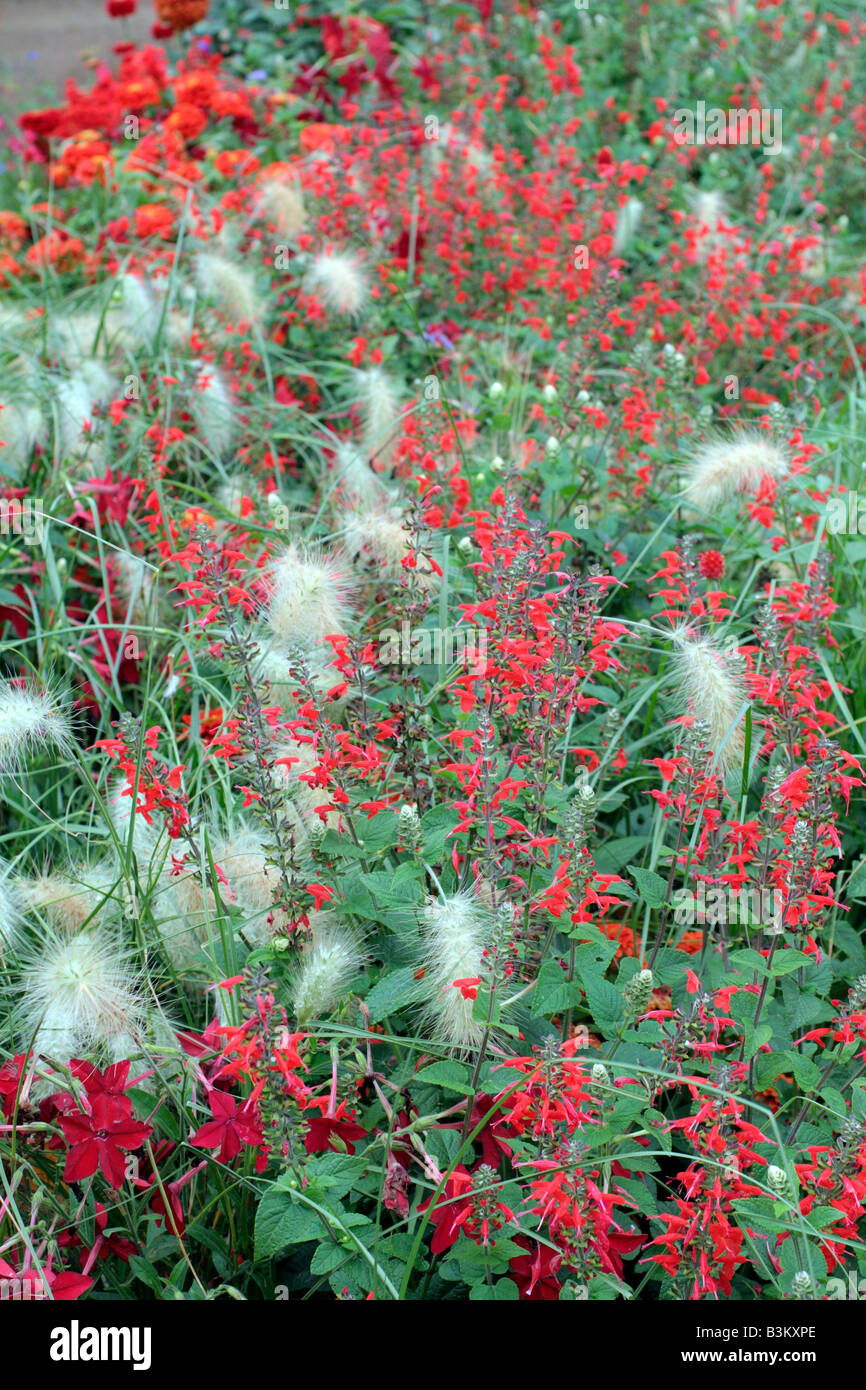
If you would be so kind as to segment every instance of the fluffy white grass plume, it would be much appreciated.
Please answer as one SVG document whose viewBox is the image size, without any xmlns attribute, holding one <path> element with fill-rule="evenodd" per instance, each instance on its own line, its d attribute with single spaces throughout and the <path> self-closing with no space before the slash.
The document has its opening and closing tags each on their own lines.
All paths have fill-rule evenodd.
<svg viewBox="0 0 866 1390">
<path fill-rule="evenodd" d="M 336 717 L 345 705 L 349 692 L 328 698 L 330 692 L 344 683 L 344 677 L 331 663 L 332 650 L 329 644 L 322 643 L 316 648 L 308 648 L 303 652 L 311 686 L 325 702 L 325 712 L 331 717 Z M 272 643 L 263 647 L 255 664 L 255 673 L 258 678 L 267 680 L 274 689 L 276 697 L 281 701 L 285 698 L 286 691 L 281 691 L 280 686 L 295 691 L 299 686 L 299 672 L 289 656 Z"/>
<path fill-rule="evenodd" d="M 339 830 L 341 816 L 337 810 L 329 811 L 320 816 L 317 808 L 330 805 L 331 798 L 327 788 L 312 786 L 301 778 L 313 772 L 319 763 L 319 755 L 312 744 L 292 740 L 275 747 L 274 782 L 285 789 L 307 825 L 321 822 L 327 828 Z"/>
<path fill-rule="evenodd" d="M 424 935 L 423 974 L 419 989 L 424 1001 L 423 1025 L 432 1038 L 456 1050 L 465 1051 L 479 1047 L 485 1028 L 473 1018 L 474 1000 L 465 997 L 453 981 L 480 977 L 483 972 L 483 952 L 489 943 L 491 932 L 490 914 L 471 892 L 463 891 L 442 898 L 429 900 L 423 912 Z"/>
<path fill-rule="evenodd" d="M 15 400 L 8 400 L 0 403 L 0 466 L 7 463 L 13 465 L 13 472 L 17 474 L 28 465 L 36 444 L 44 443 L 47 437 L 47 420 L 38 404 Z"/>
<path fill-rule="evenodd" d="M 23 902 L 17 883 L 13 884 L 8 865 L 0 860 L 0 959 L 5 949 L 15 946 L 18 940 L 22 914 Z"/>
<path fill-rule="evenodd" d="M 704 264 L 709 257 L 724 241 L 724 234 L 722 228 L 726 215 L 724 195 L 717 190 L 704 189 L 695 191 L 692 200 L 692 210 L 698 237 L 696 248 L 698 260 Z"/>
<path fill-rule="evenodd" d="M 178 971 L 185 971 L 200 959 L 200 948 L 216 931 L 217 904 L 213 890 L 198 867 L 192 867 L 172 877 L 165 869 L 160 882 L 161 890 L 157 897 L 155 915 L 158 919 L 159 935 L 170 962 Z M 215 853 L 216 863 L 221 862 Z"/>
<path fill-rule="evenodd" d="M 143 1001 L 134 975 L 117 941 L 111 934 L 89 929 L 70 938 L 49 935 L 29 961 L 22 977 L 21 1036 L 28 1044 L 35 1033 L 37 1051 L 66 1062 L 101 1045 L 114 1057 L 126 1055 L 140 1047 L 144 1017 Z"/>
<path fill-rule="evenodd" d="M 411 534 L 404 522 L 404 515 L 398 508 L 375 507 L 352 513 L 344 518 L 345 528 L 344 535 L 346 547 L 357 566 L 372 570 L 377 577 L 397 581 L 401 580 L 406 572 L 403 561 L 413 553 Z M 438 586 L 441 579 L 424 555 L 419 555 L 414 573 L 415 580 L 423 588 L 432 589 Z"/>
<path fill-rule="evenodd" d="M 161 309 L 156 296 L 148 284 L 137 275 L 127 272 L 119 276 L 113 297 L 113 306 L 119 315 L 126 339 L 131 343 L 149 347 L 155 338 L 160 323 Z"/>
<path fill-rule="evenodd" d="M 699 189 L 694 195 L 692 202 L 693 214 L 698 227 L 709 234 L 717 231 L 726 214 L 726 207 L 724 195 L 718 190 L 708 189 Z"/>
<path fill-rule="evenodd" d="M 230 320 L 257 324 L 263 317 L 263 307 L 257 293 L 255 280 L 252 273 L 232 260 L 215 252 L 205 252 L 198 257 L 196 268 L 196 280 L 201 293 Z"/>
<path fill-rule="evenodd" d="M 333 252 L 323 252 L 316 256 L 306 275 L 303 287 L 305 293 L 319 297 L 329 311 L 354 316 L 358 314 L 366 301 L 368 289 L 366 275 L 357 257 L 349 253 Z"/>
<path fill-rule="evenodd" d="M 622 257 L 628 252 L 635 238 L 643 213 L 643 206 L 639 199 L 630 198 L 620 207 L 613 238 L 612 253 L 615 257 Z"/>
<path fill-rule="evenodd" d="M 738 494 L 755 490 L 766 475 L 779 479 L 788 474 L 789 462 L 786 452 L 765 432 L 745 430 L 730 436 L 709 440 L 697 449 L 689 467 L 686 491 L 686 496 L 710 512 Z"/>
<path fill-rule="evenodd" d="M 723 651 L 708 634 L 697 635 L 689 628 L 682 628 L 673 634 L 676 648 L 675 671 L 679 698 L 689 713 L 706 725 L 708 742 L 722 773 L 741 764 L 744 744 L 744 734 L 741 715 L 747 697 L 743 682 L 735 667 L 736 658 Z"/>
<path fill-rule="evenodd" d="M 126 604 L 129 615 L 137 623 L 145 623 L 154 621 L 157 596 L 156 571 L 142 557 L 132 552 L 118 549 L 112 553 L 112 566 L 117 590 Z"/>
<path fill-rule="evenodd" d="M 266 851 L 261 839 L 252 828 L 241 828 L 226 841 L 218 861 L 226 876 L 235 900 L 244 913 L 242 929 L 244 939 L 254 946 L 264 945 L 276 936 L 286 934 L 291 928 L 291 918 L 287 911 L 275 904 L 275 894 L 279 886 L 279 875 L 275 866 L 267 863 Z M 303 837 L 303 828 L 296 824 L 296 841 Z"/>
<path fill-rule="evenodd" d="M 277 644 L 285 650 L 297 645 L 309 649 L 328 635 L 344 634 L 351 614 L 352 589 L 350 584 L 348 562 L 339 554 L 327 554 L 314 550 L 303 550 L 294 542 L 273 565 L 270 572 L 271 589 L 266 610 L 266 619 Z"/>
<path fill-rule="evenodd" d="M 335 456 L 335 468 L 345 500 L 360 503 L 363 507 L 370 508 L 388 500 L 388 493 L 382 476 L 372 467 L 368 457 L 349 440 L 338 445 Z"/>
<path fill-rule="evenodd" d="M 343 1000 L 350 986 L 364 965 L 364 953 L 353 931 L 332 914 L 319 913 L 314 924 L 312 941 L 303 952 L 291 983 L 291 995 L 293 1008 L 298 1021 L 303 1024 L 330 1015 Z"/>
<path fill-rule="evenodd" d="M 60 696 L 47 687 L 40 687 L 31 681 L 0 681 L 0 772 L 13 771 L 21 767 L 32 754 L 47 747 L 62 755 L 68 754 L 72 746 L 71 723 L 67 707 Z"/>
<path fill-rule="evenodd" d="M 390 463 L 394 446 L 399 436 L 398 422 L 400 413 L 400 402 L 396 385 L 393 380 L 381 367 L 376 366 L 366 370 L 360 370 L 355 373 L 360 393 L 364 424 L 364 443 L 368 455 L 386 465 Z"/>
<path fill-rule="evenodd" d="M 54 317 L 49 321 L 48 334 L 49 345 L 71 370 L 87 358 L 92 357 L 98 345 L 102 345 L 108 328 L 102 314 L 92 310 Z"/>
<path fill-rule="evenodd" d="M 248 475 L 242 474 L 217 487 L 215 493 L 216 499 L 222 508 L 238 520 L 243 520 L 254 510 L 255 502 L 261 498 L 259 486 L 255 479 Z"/>
<path fill-rule="evenodd" d="M 234 410 L 230 392 L 223 377 L 216 367 L 209 363 L 199 365 L 191 393 L 191 403 L 200 434 L 213 453 L 222 458 L 231 452 L 236 433 Z"/>
<path fill-rule="evenodd" d="M 256 207 L 257 214 L 273 224 L 279 234 L 288 237 L 294 237 L 303 231 L 306 219 L 302 190 L 298 180 L 271 178 L 263 182 L 259 188 Z"/>
<path fill-rule="evenodd" d="M 95 438 L 91 427 L 97 398 L 89 374 L 78 372 L 69 378 L 55 382 L 54 391 L 57 413 L 57 447 L 60 459 L 64 460 L 81 450 Z"/>
<path fill-rule="evenodd" d="M 19 880 L 18 891 L 21 899 L 28 909 L 41 915 L 58 934 L 73 935 L 97 921 L 116 876 L 109 865 L 97 864 L 58 872 L 45 873 L 33 878 Z"/>
</svg>

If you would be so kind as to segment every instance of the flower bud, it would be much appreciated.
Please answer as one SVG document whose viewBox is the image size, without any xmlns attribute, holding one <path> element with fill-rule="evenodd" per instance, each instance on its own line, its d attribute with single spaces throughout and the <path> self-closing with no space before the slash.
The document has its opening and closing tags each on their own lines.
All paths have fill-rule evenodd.
<svg viewBox="0 0 866 1390">
<path fill-rule="evenodd" d="M 638 1015 L 644 1012 L 648 1004 L 653 989 L 654 983 L 652 971 L 645 969 L 635 974 L 626 984 L 623 994 L 623 1000 L 627 1014 Z"/>
<path fill-rule="evenodd" d="M 775 1165 L 770 1165 L 767 1170 L 767 1185 L 772 1192 L 780 1196 L 786 1192 L 788 1187 L 788 1176 L 785 1170 Z"/>
<path fill-rule="evenodd" d="M 414 803 L 408 803 L 401 806 L 398 816 L 399 837 L 405 847 L 416 853 L 420 850 L 422 842 L 422 829 L 420 816 Z"/>
</svg>

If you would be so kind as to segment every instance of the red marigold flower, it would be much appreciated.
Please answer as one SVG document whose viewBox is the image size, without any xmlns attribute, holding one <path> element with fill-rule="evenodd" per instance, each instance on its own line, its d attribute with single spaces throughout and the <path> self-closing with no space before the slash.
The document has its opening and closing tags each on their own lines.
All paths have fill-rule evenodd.
<svg viewBox="0 0 866 1390">
<path fill-rule="evenodd" d="M 726 567 L 724 556 L 717 550 L 707 550 L 700 555 L 698 564 L 700 574 L 707 580 L 719 580 L 724 576 Z"/>
<path fill-rule="evenodd" d="M 106 0 L 105 10 L 108 16 L 114 18 L 125 18 L 135 13 L 137 6 L 137 0 Z"/>
</svg>

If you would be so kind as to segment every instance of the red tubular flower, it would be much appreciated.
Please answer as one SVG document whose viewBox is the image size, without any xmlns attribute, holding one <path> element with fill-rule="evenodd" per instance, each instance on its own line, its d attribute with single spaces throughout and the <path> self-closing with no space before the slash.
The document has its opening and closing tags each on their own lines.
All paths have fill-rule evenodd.
<svg viewBox="0 0 866 1390">
<path fill-rule="evenodd" d="M 520 1299 L 532 1301 L 557 1301 L 561 1287 L 557 1275 L 562 1263 L 562 1255 L 548 1246 L 529 1240 L 526 1236 L 518 1235 L 513 1238 L 515 1243 L 529 1252 L 508 1262 L 512 1277 L 517 1285 Z"/>
<path fill-rule="evenodd" d="M 310 1108 L 321 1106 L 324 1113 L 319 1117 L 310 1117 L 305 1143 L 306 1151 L 310 1153 L 333 1151 L 341 1151 L 342 1145 L 338 1146 L 332 1142 L 335 1137 L 341 1140 L 349 1154 L 354 1154 L 356 1142 L 366 1137 L 367 1132 L 351 1119 L 345 1117 L 346 1103 L 342 1102 L 331 1115 L 326 1114 L 329 1103 L 327 1097 L 320 1097 L 309 1102 Z"/>
<path fill-rule="evenodd" d="M 456 1243 L 461 1229 L 472 1214 L 472 1204 L 469 1196 L 472 1185 L 472 1178 L 466 1168 L 461 1165 L 456 1168 L 433 1206 L 429 1223 L 435 1227 L 431 1245 L 432 1254 L 441 1253 Z M 419 1206 L 419 1212 L 425 1212 L 434 1200 L 430 1198 Z"/>
</svg>

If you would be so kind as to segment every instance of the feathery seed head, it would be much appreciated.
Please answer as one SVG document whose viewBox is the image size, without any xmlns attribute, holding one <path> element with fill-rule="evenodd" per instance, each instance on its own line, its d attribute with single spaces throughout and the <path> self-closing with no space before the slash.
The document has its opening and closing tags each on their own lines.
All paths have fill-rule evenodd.
<svg viewBox="0 0 866 1390">
<path fill-rule="evenodd" d="M 20 898 L 27 909 L 41 914 L 55 932 L 69 936 L 76 934 L 97 919 L 110 891 L 116 875 L 110 866 L 98 864 L 60 872 L 46 873 L 31 879 L 20 879 L 19 884 Z"/>
<path fill-rule="evenodd" d="M 324 252 L 316 256 L 306 275 L 303 288 L 305 293 L 316 296 L 322 300 L 326 308 L 334 312 L 355 316 L 359 313 L 366 300 L 368 291 L 366 276 L 357 257 L 348 253 Z"/>
<path fill-rule="evenodd" d="M 108 933 L 89 929 L 70 938 L 52 936 L 45 940 L 26 968 L 22 984 L 22 1036 L 28 1040 L 36 1033 L 36 1050 L 66 1061 L 101 1044 L 113 1052 L 120 1041 L 135 1045 L 142 1032 L 144 1009 L 132 971 L 124 960 L 118 942 Z"/>
<path fill-rule="evenodd" d="M 685 494 L 709 511 L 717 508 L 739 493 L 754 491 L 766 475 L 779 479 L 788 473 L 789 462 L 785 453 L 770 435 L 760 431 L 744 430 L 730 437 L 711 440 L 699 447 L 691 463 Z"/>
<path fill-rule="evenodd" d="M 347 502 L 356 502 L 365 507 L 372 507 L 378 502 L 386 499 L 388 494 L 382 476 L 372 467 L 368 458 L 349 440 L 338 445 L 335 456 L 336 470 L 341 486 L 341 493 L 345 494 Z"/>
<path fill-rule="evenodd" d="M 72 748 L 71 724 L 67 708 L 62 699 L 48 688 L 40 688 L 30 681 L 1 681 L 0 686 L 0 773 L 17 770 L 32 753 L 48 745 L 55 749 L 62 757 L 68 755 Z"/>
<path fill-rule="evenodd" d="M 212 364 L 206 363 L 199 366 L 191 394 L 191 401 L 200 434 L 213 452 L 221 458 L 230 453 L 235 436 L 235 421 L 231 395 L 222 374 Z"/>
<path fill-rule="evenodd" d="M 270 577 L 272 586 L 266 613 L 268 624 L 280 646 L 285 650 L 297 645 L 308 650 L 327 636 L 345 633 L 350 616 L 352 592 L 348 577 L 349 569 L 347 562 L 337 553 L 324 554 L 311 550 L 302 550 L 294 544 L 271 566 Z"/>
<path fill-rule="evenodd" d="M 368 567 L 378 579 L 401 580 L 405 572 L 403 561 L 414 552 L 411 534 L 404 522 L 404 514 L 398 509 L 371 508 L 345 517 L 345 544 L 358 565 Z M 413 574 L 414 581 L 427 590 L 437 588 L 441 579 L 424 555 L 419 555 Z"/>
<path fill-rule="evenodd" d="M 389 465 L 399 431 L 397 426 L 400 410 L 399 396 L 393 379 L 378 365 L 366 370 L 359 370 L 355 374 L 360 391 L 365 430 L 365 445 L 369 456 Z"/>
<path fill-rule="evenodd" d="M 676 646 L 675 673 L 678 684 L 678 696 L 692 715 L 706 726 L 709 745 L 723 773 L 741 762 L 744 743 L 744 733 L 741 723 L 741 712 L 747 696 L 733 656 L 722 651 L 710 635 L 696 635 L 690 628 L 682 628 L 673 634 Z"/>
<path fill-rule="evenodd" d="M 467 1051 L 480 1045 L 484 1032 L 483 1024 L 473 1019 L 473 1001 L 453 982 L 481 977 L 484 972 L 483 952 L 488 946 L 492 931 L 490 915 L 472 892 L 462 891 L 437 899 L 430 899 L 423 912 L 424 938 L 424 973 L 420 985 L 425 1003 L 424 1024 L 433 1038 L 456 1050 Z"/>
<path fill-rule="evenodd" d="M 299 182 L 275 178 L 264 180 L 259 189 L 256 206 L 257 215 L 272 223 L 280 235 L 293 238 L 303 231 L 306 218 L 302 189 Z"/>
<path fill-rule="evenodd" d="M 215 252 L 205 252 L 199 255 L 196 266 L 196 279 L 200 292 L 230 320 L 237 322 L 257 323 L 263 318 L 263 308 L 257 293 L 254 276 L 250 271 L 228 258 Z"/>
<path fill-rule="evenodd" d="M 303 1023 L 329 1015 L 342 1002 L 350 986 L 364 965 L 364 955 L 360 945 L 351 929 L 332 914 L 319 913 L 312 942 L 302 954 L 291 985 L 292 1004 L 299 1022 Z"/>
</svg>

